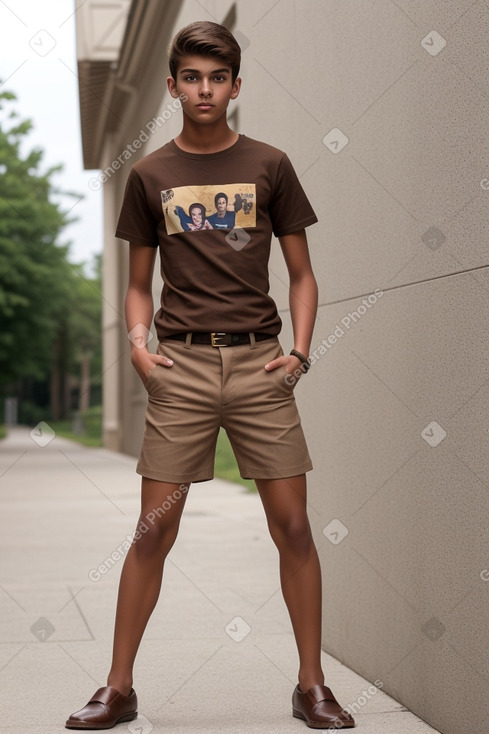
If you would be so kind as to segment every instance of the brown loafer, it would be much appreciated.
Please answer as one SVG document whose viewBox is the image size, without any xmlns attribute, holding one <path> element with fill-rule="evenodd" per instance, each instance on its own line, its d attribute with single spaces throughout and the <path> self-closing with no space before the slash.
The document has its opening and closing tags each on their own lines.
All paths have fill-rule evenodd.
<svg viewBox="0 0 489 734">
<path fill-rule="evenodd" d="M 84 708 L 72 714 L 66 722 L 66 728 L 75 729 L 109 729 L 121 722 L 131 721 L 137 717 L 137 697 L 133 688 L 126 697 L 113 687 L 101 687 L 97 691 Z"/>
<path fill-rule="evenodd" d="M 351 728 L 355 726 L 355 721 L 347 711 L 343 710 L 335 698 L 330 688 L 323 685 L 315 685 L 304 693 L 297 684 L 292 697 L 293 711 L 293 716 L 297 718 L 303 719 L 309 728 L 324 729 L 334 726 L 337 730 L 344 728 Z"/>
</svg>

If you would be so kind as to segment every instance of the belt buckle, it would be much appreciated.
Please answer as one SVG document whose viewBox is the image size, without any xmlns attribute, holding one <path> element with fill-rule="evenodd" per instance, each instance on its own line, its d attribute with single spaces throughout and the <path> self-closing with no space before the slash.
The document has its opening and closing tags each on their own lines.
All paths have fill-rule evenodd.
<svg viewBox="0 0 489 734">
<path fill-rule="evenodd" d="M 217 343 L 217 339 L 218 340 L 226 335 L 226 332 L 211 332 L 210 334 L 212 347 L 219 347 L 228 346 L 228 344 L 224 343 Z"/>
</svg>

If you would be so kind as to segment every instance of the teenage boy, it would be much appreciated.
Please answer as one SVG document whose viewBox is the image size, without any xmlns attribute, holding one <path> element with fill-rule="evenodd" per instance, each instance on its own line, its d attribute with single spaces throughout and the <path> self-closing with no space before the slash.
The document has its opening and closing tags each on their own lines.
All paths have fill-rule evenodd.
<svg viewBox="0 0 489 734">
<path fill-rule="evenodd" d="M 298 684 L 293 693 L 293 714 L 312 728 L 354 727 L 353 718 L 343 710 L 325 683 L 321 663 L 321 577 L 319 563 L 306 512 L 306 472 L 312 468 L 288 375 L 309 369 L 308 355 L 317 308 L 317 286 L 311 267 L 304 228 L 318 221 L 285 153 L 231 131 L 225 114 L 230 100 L 238 98 L 240 47 L 224 26 L 202 21 L 184 28 L 175 38 L 170 49 L 168 88 L 172 97 L 182 99 L 183 127 L 178 137 L 136 163 L 130 173 L 116 235 L 130 241 L 130 271 L 126 302 L 126 321 L 132 344 L 131 360 L 148 393 L 145 429 L 137 470 L 142 476 L 140 523 L 151 516 L 144 533 L 136 533 L 121 574 L 116 615 L 112 665 L 106 682 L 83 709 L 69 716 L 67 728 L 99 729 L 136 718 L 137 698 L 133 686 L 133 664 L 145 628 L 159 595 L 164 561 L 175 540 L 190 483 L 213 478 L 215 445 L 220 425 L 227 430 L 242 476 L 254 479 L 265 509 L 270 533 L 279 551 L 282 592 L 289 612 L 299 654 Z M 255 226 L 226 230 L 173 231 L 170 208 L 162 207 L 162 193 L 179 189 L 196 201 L 233 185 L 254 195 Z M 272 232 L 278 237 L 290 276 L 290 306 L 295 348 L 285 356 L 277 337 L 282 325 L 275 304 L 269 295 L 268 264 Z M 153 317 L 152 275 L 158 247 L 164 284 L 160 307 L 154 319 L 159 343 L 154 355 L 143 345 Z M 156 511 L 168 497 L 170 508 L 162 514 Z"/>
</svg>

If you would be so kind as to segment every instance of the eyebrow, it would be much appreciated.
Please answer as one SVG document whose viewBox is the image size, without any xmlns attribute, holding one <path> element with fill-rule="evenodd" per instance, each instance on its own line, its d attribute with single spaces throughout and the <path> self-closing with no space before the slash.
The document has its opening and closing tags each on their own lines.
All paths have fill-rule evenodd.
<svg viewBox="0 0 489 734">
<path fill-rule="evenodd" d="M 187 68 L 188 69 L 181 69 L 179 73 L 181 74 L 188 73 L 201 74 L 200 70 Z M 221 73 L 230 73 L 230 69 L 226 67 L 224 68 L 212 70 L 210 73 L 212 74 Z"/>
</svg>

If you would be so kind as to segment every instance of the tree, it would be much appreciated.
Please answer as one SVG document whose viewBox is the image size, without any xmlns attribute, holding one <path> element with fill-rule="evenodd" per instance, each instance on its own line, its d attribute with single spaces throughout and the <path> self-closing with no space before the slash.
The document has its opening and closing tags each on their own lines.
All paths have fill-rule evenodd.
<svg viewBox="0 0 489 734">
<path fill-rule="evenodd" d="M 101 300 L 102 281 L 101 264 L 101 256 L 96 257 L 95 278 L 90 279 L 84 274 L 82 265 L 73 266 L 76 274 L 74 296 L 76 302 L 70 312 L 69 327 L 69 336 L 72 347 L 72 358 L 79 371 L 79 383 L 78 410 L 83 413 L 90 405 L 90 400 L 92 381 L 92 372 L 99 373 L 101 368 L 101 321 L 102 317 Z"/>
<path fill-rule="evenodd" d="M 70 276 L 65 258 L 69 248 L 56 246 L 56 240 L 66 221 L 58 206 L 49 199 L 53 189 L 50 178 L 59 167 L 51 168 L 45 173 L 39 172 L 43 151 L 33 150 L 24 159 L 20 152 L 21 143 L 32 127 L 31 122 L 26 120 L 8 127 L 8 121 L 16 118 L 16 112 L 7 114 L 5 109 L 16 96 L 5 91 L 0 96 L 0 310 L 2 317 L 2 328 L 0 332 L 0 373 L 3 384 L 26 376 L 39 378 L 45 375 L 51 364 L 51 348 L 55 338 L 64 303 L 70 291 Z"/>
<path fill-rule="evenodd" d="M 84 365 L 85 388 L 80 393 L 88 394 L 87 369 L 90 351 L 100 351 L 100 306 L 101 298 L 99 284 L 84 275 L 83 265 L 68 263 L 69 246 L 58 244 L 60 233 L 70 221 L 53 198 L 53 194 L 66 193 L 57 191 L 51 178 L 61 167 L 55 166 L 42 173 L 41 167 L 43 152 L 37 148 L 23 156 L 21 147 L 33 125 L 28 119 L 20 122 L 10 104 L 17 98 L 9 91 L 0 95 L 0 313 L 2 327 L 0 331 L 0 386 L 18 394 L 26 391 L 26 385 L 46 381 L 50 393 L 51 417 L 56 418 L 67 409 L 69 372 L 78 371 L 80 363 Z"/>
</svg>

